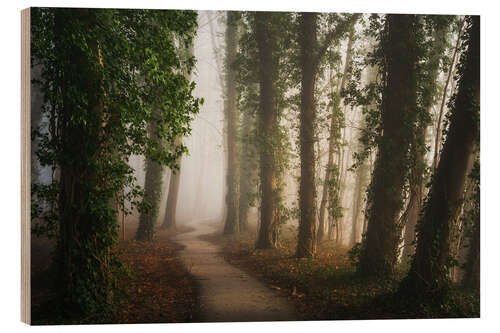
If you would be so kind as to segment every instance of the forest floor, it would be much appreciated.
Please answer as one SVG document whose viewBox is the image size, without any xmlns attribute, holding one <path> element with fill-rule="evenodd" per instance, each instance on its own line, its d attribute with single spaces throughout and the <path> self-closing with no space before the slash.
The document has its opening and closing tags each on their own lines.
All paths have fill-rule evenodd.
<svg viewBox="0 0 500 333">
<path fill-rule="evenodd" d="M 179 255 L 183 246 L 171 240 L 173 236 L 191 231 L 191 228 L 180 227 L 176 232 L 160 231 L 156 234 L 154 242 L 138 242 L 133 240 L 133 228 L 128 228 L 125 240 L 120 242 L 116 250 L 118 258 L 124 265 L 125 271 L 117 275 L 117 292 L 121 295 L 112 319 L 108 319 L 103 322 L 116 323 L 163 323 L 194 322 L 199 311 L 198 294 L 198 285 L 186 268 Z M 32 279 L 36 283 L 32 288 L 32 325 L 96 323 L 102 321 L 94 318 L 76 318 L 69 320 L 60 317 L 61 310 L 54 302 L 55 289 L 50 268 L 42 270 L 38 269 Z"/>
<path fill-rule="evenodd" d="M 288 298 L 294 303 L 298 316 L 297 320 L 352 320 L 367 319 L 475 317 L 479 317 L 479 297 L 454 289 L 453 304 L 448 304 L 446 308 L 438 310 L 423 307 L 418 309 L 406 307 L 411 300 L 399 300 L 395 294 L 400 280 L 404 273 L 404 268 L 394 279 L 383 281 L 359 277 L 355 273 L 355 269 L 349 257 L 349 248 L 337 245 L 334 241 L 323 241 L 314 259 L 298 259 L 294 257 L 296 245 L 296 233 L 291 229 L 282 233 L 279 248 L 275 250 L 255 250 L 256 229 L 251 230 L 236 237 L 222 237 L 222 225 L 217 225 L 218 232 L 202 236 L 203 239 L 219 245 L 226 260 L 231 264 L 242 269 Z"/>
<path fill-rule="evenodd" d="M 120 243 L 119 260 L 129 268 L 131 274 L 123 277 L 119 284 L 123 286 L 127 295 L 116 311 L 114 323 L 167 323 L 194 322 L 199 311 L 197 283 L 184 265 L 179 255 L 183 247 L 170 239 L 175 235 L 191 232 L 191 228 L 181 227 L 174 233 L 161 230 L 156 234 L 154 242 L 139 242 L 131 240 Z"/>
<path fill-rule="evenodd" d="M 180 256 L 191 274 L 199 282 L 200 308 L 199 321 L 206 322 L 269 321 L 298 320 L 293 304 L 284 294 L 265 285 L 244 271 L 226 262 L 221 253 L 221 249 L 219 245 L 200 239 L 202 235 L 213 232 L 214 228 L 210 224 L 204 223 L 198 223 L 194 231 L 177 235 L 173 240 L 184 246 L 180 252 Z"/>
</svg>

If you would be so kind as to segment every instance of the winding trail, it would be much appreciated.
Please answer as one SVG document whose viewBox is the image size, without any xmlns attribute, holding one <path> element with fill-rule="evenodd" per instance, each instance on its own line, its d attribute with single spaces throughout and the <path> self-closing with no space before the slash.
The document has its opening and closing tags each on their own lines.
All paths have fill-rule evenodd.
<svg viewBox="0 0 500 333">
<path fill-rule="evenodd" d="M 196 229 L 194 231 L 177 235 L 173 240 L 186 247 L 180 252 L 180 256 L 191 273 L 198 280 L 200 287 L 200 321 L 207 322 L 269 321 L 289 321 L 296 320 L 296 314 L 292 304 L 284 297 L 241 270 L 229 264 L 223 259 L 220 248 L 216 245 L 198 238 L 199 236 L 213 232 L 215 228 L 206 224 L 190 225 Z"/>
</svg>

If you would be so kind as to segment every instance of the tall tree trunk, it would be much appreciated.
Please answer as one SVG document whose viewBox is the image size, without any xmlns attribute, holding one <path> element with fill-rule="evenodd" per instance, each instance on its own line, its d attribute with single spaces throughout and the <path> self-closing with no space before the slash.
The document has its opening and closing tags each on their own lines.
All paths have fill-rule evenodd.
<svg viewBox="0 0 500 333">
<path fill-rule="evenodd" d="M 447 92 L 448 90 L 448 86 L 453 75 L 454 65 L 459 48 L 460 44 L 462 31 L 465 24 L 465 20 L 461 22 L 459 30 L 455 47 L 448 73 L 445 85 L 443 89 L 443 93 L 437 122 L 435 139 L 434 146 L 433 171 L 436 169 L 439 161 L 439 146 L 441 139 L 441 125 L 444 112 L 444 107 L 446 103 Z"/>
<path fill-rule="evenodd" d="M 111 244 L 105 240 L 95 238 L 96 231 L 106 230 L 111 237 L 117 222 L 105 214 L 111 215 L 111 197 L 108 197 L 109 203 L 105 208 L 105 212 L 96 213 L 90 208 L 91 196 L 103 184 L 95 162 L 100 160 L 102 154 L 106 154 L 100 142 L 103 132 L 104 95 L 102 88 L 102 60 L 97 40 L 89 37 L 86 42 L 91 52 L 91 57 L 78 46 L 71 43 L 58 45 L 60 40 L 55 41 L 55 53 L 64 52 L 64 60 L 69 57 L 72 65 L 78 66 L 79 74 L 63 72 L 61 78 L 67 87 L 67 91 L 62 92 L 63 106 L 56 125 L 61 142 L 61 152 L 66 158 L 60 161 L 59 228 L 56 261 L 59 270 L 57 277 L 58 292 L 66 313 L 73 315 L 87 314 L 95 309 L 89 309 L 89 297 L 94 306 L 107 303 L 112 295 L 110 288 L 110 262 L 101 262 L 102 257 L 111 258 Z M 54 11 L 55 35 L 63 37 L 68 42 L 73 23 L 77 22 L 90 32 L 97 27 L 95 12 L 87 9 L 70 10 L 59 8 Z M 73 119 L 76 109 L 86 113 L 86 127 Z M 75 101 L 70 92 L 77 91 L 85 102 Z"/>
<path fill-rule="evenodd" d="M 361 214 L 361 212 L 365 196 L 365 189 L 371 172 L 370 161 L 370 156 L 367 156 L 361 161 L 359 163 L 356 170 L 355 183 L 355 187 L 353 197 L 353 204 L 352 212 L 353 214 L 352 223 L 351 246 L 361 241 L 361 236 L 366 230 L 365 216 Z M 366 128 L 366 120 L 364 115 L 362 115 L 361 124 L 361 129 L 358 135 L 358 149 L 361 154 L 365 149 L 365 144 L 360 141 L 362 135 L 362 131 Z M 367 73 L 367 82 L 370 84 L 376 82 L 377 71 L 375 67 L 369 67 Z M 370 110 L 376 107 L 373 103 L 369 106 Z"/>
<path fill-rule="evenodd" d="M 177 170 L 171 170 L 167 199 L 165 210 L 164 220 L 159 229 L 169 229 L 174 230 L 177 228 L 176 213 L 180 183 L 182 167 L 182 155 L 176 161 L 177 166 Z M 187 50 L 188 57 L 193 56 L 194 52 L 194 46 L 192 43 Z M 185 72 L 184 75 L 185 79 L 191 82 L 192 72 Z M 175 141 L 175 146 L 179 146 L 182 145 L 182 137 L 177 137 Z"/>
<path fill-rule="evenodd" d="M 260 99 L 258 116 L 259 135 L 262 142 L 259 148 L 260 160 L 261 202 L 260 225 L 256 247 L 261 249 L 270 248 L 275 248 L 277 244 L 277 231 L 278 227 L 277 204 L 277 178 L 273 142 L 272 138 L 276 135 L 278 127 L 278 116 L 275 104 L 275 93 L 276 95 L 274 55 L 273 52 L 276 46 L 274 33 L 271 28 L 272 20 L 272 13 L 268 12 L 257 12 L 255 15 L 255 28 L 260 68 L 259 69 Z"/>
<path fill-rule="evenodd" d="M 313 256 L 316 250 L 316 226 L 315 222 L 316 218 L 315 185 L 314 174 L 315 176 L 314 130 L 315 118 L 316 118 L 314 93 L 315 89 L 316 73 L 316 69 L 314 66 L 314 51 L 317 47 L 317 13 L 302 13 L 300 17 L 300 42 L 301 54 L 300 58 L 301 74 L 300 137 L 300 162 L 301 167 L 299 197 L 300 221 L 299 219 L 298 241 L 296 253 L 297 257 L 309 257 Z"/>
<path fill-rule="evenodd" d="M 474 212 L 473 221 L 474 223 L 472 237 L 470 241 L 469 251 L 467 256 L 467 260 L 465 266 L 465 273 L 464 278 L 462 282 L 465 288 L 475 291 L 479 293 L 480 289 L 480 211 L 478 206 Z M 479 186 L 477 186 L 477 196 L 479 201 Z"/>
<path fill-rule="evenodd" d="M 352 211 L 353 215 L 352 217 L 352 221 L 351 246 L 361 241 L 362 224 L 360 218 L 361 214 L 361 210 L 364 196 L 364 189 L 366 185 L 368 178 L 368 166 L 365 160 L 357 168 L 356 173 L 353 206 Z"/>
<path fill-rule="evenodd" d="M 463 194 L 469 160 L 473 157 L 473 153 L 479 136 L 480 75 L 480 21 L 479 16 L 473 16 L 468 19 L 467 41 L 468 49 L 462 56 L 460 68 L 460 77 L 458 91 L 454 101 L 447 138 L 442 153 L 434 178 L 422 219 L 418 226 L 418 240 L 415 255 L 408 275 L 402 283 L 400 287 L 402 291 L 414 294 L 415 296 L 434 300 L 438 302 L 445 296 L 449 286 L 448 266 L 448 259 L 450 255 L 450 234 L 451 224 L 455 217 Z"/>
<path fill-rule="evenodd" d="M 237 51 L 237 23 L 239 16 L 239 12 L 227 11 L 226 38 L 226 69 L 226 85 L 225 114 L 226 120 L 228 156 L 227 161 L 227 191 L 226 196 L 227 212 L 224 230 L 224 235 L 231 235 L 239 232 L 239 167 L 238 144 L 238 111 L 236 103 L 236 91 L 235 74 L 233 68 L 233 64 L 236 59 Z"/>
<path fill-rule="evenodd" d="M 419 125 L 417 136 L 411 148 L 411 153 L 416 161 L 414 161 L 410 171 L 410 191 L 408 205 L 403 217 L 405 221 L 404 224 L 404 245 L 402 255 L 402 261 L 407 262 L 414 252 L 415 230 L 423 202 L 424 178 L 425 163 L 424 156 L 425 152 L 421 150 L 425 149 L 425 126 Z"/>
<path fill-rule="evenodd" d="M 320 204 L 318 237 L 318 243 L 322 241 L 324 237 L 324 227 L 325 215 L 328 191 L 328 185 L 333 165 L 333 157 L 336 143 L 338 145 L 336 141 L 336 131 L 339 121 L 332 113 L 330 123 L 330 131 L 329 142 L 328 159 L 323 184 L 322 200 Z M 337 91 L 337 98 L 340 106 L 340 93 L 345 87 L 348 77 L 351 59 L 352 47 L 354 34 L 354 30 L 351 30 L 348 41 L 343 74 L 340 86 Z M 333 84 L 331 76 L 330 79 L 330 85 L 333 91 Z"/>
<path fill-rule="evenodd" d="M 296 257 L 312 257 L 316 250 L 316 200 L 315 185 L 314 130 L 316 114 L 315 109 L 315 84 L 319 64 L 326 51 L 332 42 L 339 39 L 346 32 L 351 29 L 360 15 L 356 13 L 338 24 L 334 29 L 327 33 L 321 45 L 318 43 L 317 34 L 318 25 L 317 20 L 318 13 L 300 13 L 299 18 L 299 36 L 301 79 L 300 131 L 300 152 L 301 170 L 299 194 L 299 205 L 300 213 L 298 239 Z"/>
<path fill-rule="evenodd" d="M 445 49 L 446 41 L 446 26 L 442 24 L 438 26 L 434 32 L 434 38 L 427 66 L 428 76 L 428 80 L 423 82 L 424 88 L 422 100 L 422 109 L 427 111 L 419 117 L 417 128 L 411 147 L 411 153 L 414 160 L 410 172 L 410 195 L 408 207 L 404 215 L 405 220 L 404 239 L 404 245 L 402 259 L 405 262 L 414 252 L 415 229 L 423 203 L 424 187 L 424 174 L 426 166 L 425 158 L 426 148 L 426 135 L 429 122 L 427 118 L 430 114 L 432 106 L 436 95 L 437 81 L 439 70 L 439 65 Z"/>
<path fill-rule="evenodd" d="M 161 226 L 161 229 L 169 229 L 174 230 L 177 228 L 176 213 L 177 204 L 180 185 L 181 172 L 182 168 L 182 158 L 179 158 L 178 163 L 178 170 L 172 170 L 171 172 L 168 191 L 164 220 Z M 176 140 L 176 145 L 180 145 L 182 142 L 182 138 L 178 137 Z"/>
<path fill-rule="evenodd" d="M 158 215 L 159 203 L 161 197 L 162 185 L 162 179 L 163 167 L 157 162 L 147 159 L 146 164 L 145 183 L 144 187 L 145 191 L 143 199 L 143 203 L 147 204 L 149 207 L 146 211 L 142 211 L 139 218 L 139 224 L 136 236 L 136 240 L 143 241 L 152 241 L 155 231 L 156 220 Z M 149 137 L 158 141 L 159 138 L 155 137 L 156 127 L 154 119 L 153 121 L 149 126 Z M 153 113 L 159 113 L 157 111 Z"/>
<path fill-rule="evenodd" d="M 253 121 L 252 116 L 247 112 L 243 113 L 242 130 L 242 141 L 240 157 L 241 162 L 240 167 L 240 186 L 239 209 L 239 227 L 240 231 L 244 231 L 248 230 L 248 214 L 250 202 L 250 196 L 252 189 L 253 180 L 255 176 L 255 169 L 252 164 L 251 148 L 250 145 L 249 138 L 251 134 L 251 130 Z"/>
<path fill-rule="evenodd" d="M 386 17 L 386 26 L 387 40 L 382 41 L 383 50 L 386 63 L 387 80 L 382 97 L 382 126 L 383 132 L 379 144 L 379 149 L 371 186 L 373 194 L 365 243 L 360 257 L 359 270 L 361 274 L 370 275 L 389 276 L 393 274 L 397 258 L 400 233 L 397 223 L 402 203 L 402 194 L 408 163 L 407 153 L 410 146 L 410 141 L 413 134 L 413 125 L 416 115 L 416 75 L 415 71 L 416 61 L 416 29 L 417 17 L 413 15 L 405 15 L 391 14 Z"/>
</svg>

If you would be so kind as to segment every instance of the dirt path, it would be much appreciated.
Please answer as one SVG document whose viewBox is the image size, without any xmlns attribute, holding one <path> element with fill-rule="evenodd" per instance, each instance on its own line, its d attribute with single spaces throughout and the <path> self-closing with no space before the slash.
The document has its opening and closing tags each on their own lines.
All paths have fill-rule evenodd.
<svg viewBox="0 0 500 333">
<path fill-rule="evenodd" d="M 200 303 L 201 314 L 199 320 L 205 322 L 259 321 L 285 321 L 296 320 L 296 315 L 292 304 L 285 298 L 273 290 L 264 285 L 241 270 L 227 263 L 221 255 L 218 246 L 197 237 L 214 231 L 213 227 L 205 224 L 191 225 L 196 229 L 191 232 L 180 234 L 173 239 L 186 247 L 179 253 L 189 270 L 200 283 Z"/>
</svg>

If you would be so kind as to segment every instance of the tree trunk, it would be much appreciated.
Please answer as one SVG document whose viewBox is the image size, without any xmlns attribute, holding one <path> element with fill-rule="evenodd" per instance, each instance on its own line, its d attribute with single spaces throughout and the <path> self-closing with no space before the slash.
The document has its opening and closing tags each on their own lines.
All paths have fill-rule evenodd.
<svg viewBox="0 0 500 333">
<path fill-rule="evenodd" d="M 332 114 L 330 124 L 329 150 L 328 151 L 328 160 L 325 172 L 323 186 L 322 199 L 320 204 L 318 237 L 318 243 L 322 241 L 324 237 L 324 227 L 325 215 L 328 191 L 328 185 L 331 173 L 331 169 L 333 166 L 333 158 L 335 147 L 338 143 L 336 140 L 336 131 L 338 127 L 339 120 Z M 337 92 L 337 97 L 340 106 L 340 93 L 345 87 L 346 83 L 348 80 L 352 49 L 354 30 L 351 30 L 348 41 L 343 74 L 340 86 Z M 330 79 L 331 93 L 333 93 L 333 84 L 331 76 Z"/>
<path fill-rule="evenodd" d="M 152 241 L 155 231 L 156 220 L 158 215 L 159 203 L 161 197 L 162 185 L 162 179 L 163 167 L 157 162 L 147 159 L 146 164 L 145 183 L 144 187 L 145 191 L 143 199 L 143 202 L 150 206 L 146 211 L 142 211 L 139 218 L 139 224 L 136 236 L 136 240 L 141 241 Z M 149 127 L 149 137 L 156 140 L 160 139 L 155 136 L 156 127 L 153 122 Z"/>
<path fill-rule="evenodd" d="M 423 197 L 424 183 L 423 175 L 425 168 L 424 151 L 421 150 L 425 148 L 425 126 L 419 125 L 416 141 L 418 141 L 417 147 L 414 142 L 411 148 L 411 153 L 415 160 L 411 168 L 410 175 L 410 195 L 407 209 L 404 214 L 405 223 L 404 224 L 404 245 L 402 255 L 402 261 L 407 262 L 414 252 L 415 248 L 414 244 L 415 238 L 415 229 L 423 202 Z"/>
<path fill-rule="evenodd" d="M 171 170 L 168 193 L 167 198 L 164 220 L 159 229 L 169 229 L 174 230 L 177 228 L 176 213 L 177 204 L 180 185 L 181 174 L 182 168 L 182 156 L 180 156 L 176 162 L 177 166 L 178 166 L 177 170 Z M 194 53 L 194 45 L 190 44 L 188 51 L 188 56 L 191 57 Z M 179 146 L 182 145 L 182 137 L 177 137 L 175 142 L 175 146 Z M 189 81 L 191 80 L 192 72 L 188 73 L 184 73 L 184 77 Z"/>
<path fill-rule="evenodd" d="M 299 197 L 300 221 L 299 219 L 298 241 L 296 253 L 297 257 L 309 257 L 313 256 L 316 250 L 316 223 L 315 182 L 314 178 L 315 172 L 314 142 L 315 104 L 314 94 L 316 77 L 316 69 L 314 66 L 314 51 L 317 47 L 317 13 L 302 13 L 300 17 L 300 42 L 301 54 L 300 58 L 301 74 L 300 136 L 300 161 L 301 167 Z"/>
<path fill-rule="evenodd" d="M 386 23 L 387 40 L 382 42 L 386 65 L 387 79 L 382 98 L 382 125 L 383 133 L 380 139 L 378 154 L 372 181 L 373 200 L 371 204 L 365 244 L 360 257 L 359 272 L 366 275 L 391 276 L 396 265 L 400 232 L 397 223 L 402 203 L 402 194 L 408 163 L 407 153 L 410 146 L 410 141 L 413 134 L 413 125 L 416 115 L 416 25 L 417 17 L 413 15 L 402 15 L 392 14 L 387 16 Z"/>
<path fill-rule="evenodd" d="M 253 120 L 251 115 L 247 112 L 243 113 L 242 130 L 242 141 L 240 157 L 241 162 L 240 167 L 240 186 L 239 209 L 239 227 L 240 231 L 244 231 L 248 230 L 248 213 L 250 205 L 250 196 L 251 194 L 253 181 L 256 173 L 252 163 L 251 148 L 249 140 L 251 133 Z"/>
<path fill-rule="evenodd" d="M 464 287 L 470 290 L 475 290 L 478 294 L 480 290 L 480 213 L 479 209 L 476 209 L 474 217 L 474 227 L 473 232 L 466 263 L 465 268 L 465 273 L 464 277 L 463 282 Z"/>
<path fill-rule="evenodd" d="M 371 171 L 370 163 L 371 164 L 370 156 L 366 156 L 357 166 L 355 180 L 355 187 L 353 197 L 353 207 L 352 212 L 353 214 L 352 223 L 351 246 L 361 241 L 361 236 L 366 230 L 365 216 L 361 214 L 363 203 L 365 196 L 365 190 Z M 363 152 L 365 149 L 365 144 L 360 141 L 362 132 L 366 127 L 366 120 L 364 115 L 362 115 L 361 124 L 361 129 L 358 135 L 359 152 Z M 367 84 L 376 83 L 377 70 L 373 67 L 369 67 L 367 73 Z M 370 110 L 376 107 L 373 103 L 369 106 Z"/>
<path fill-rule="evenodd" d="M 238 12 L 228 11 L 227 14 L 226 37 L 226 85 L 225 114 L 226 120 L 228 156 L 227 161 L 227 192 L 226 196 L 227 212 L 224 230 L 224 235 L 231 235 L 239 232 L 239 167 L 238 144 L 238 110 L 236 104 L 236 93 L 235 74 L 232 67 L 237 55 L 237 21 L 239 16 Z"/>
<path fill-rule="evenodd" d="M 90 208 L 92 197 L 102 185 L 102 179 L 95 162 L 105 153 L 100 143 L 103 132 L 104 95 L 102 89 L 101 58 L 97 40 L 89 38 L 85 41 L 93 56 L 90 56 L 78 46 L 70 43 L 62 45 L 57 38 L 55 52 L 57 57 L 59 51 L 63 52 L 63 59 L 67 59 L 79 69 L 78 76 L 71 72 L 61 72 L 61 78 L 69 90 L 62 92 L 63 106 L 56 125 L 61 145 L 61 152 L 65 158 L 60 161 L 59 223 L 58 242 L 55 262 L 58 268 L 57 280 L 58 292 L 66 313 L 73 315 L 87 314 L 93 310 L 89 308 L 89 303 L 97 307 L 109 301 L 112 295 L 110 285 L 110 261 L 102 262 L 103 258 L 111 259 L 111 245 L 106 236 L 112 237 L 116 230 L 116 220 L 112 218 L 111 196 L 103 195 L 98 199 L 109 200 L 109 205 L 105 205 L 104 211 L 96 212 Z M 77 22 L 85 27 L 86 31 L 92 31 L 97 25 L 95 12 L 86 9 L 70 10 L 59 8 L 55 10 L 55 35 L 63 37 L 59 40 L 69 40 L 71 25 Z M 87 122 L 85 126 L 80 122 L 74 120 L 75 110 L 82 110 L 85 114 Z M 75 100 L 71 92 L 77 91 L 84 103 Z M 104 239 L 95 239 L 96 232 L 100 232 Z"/>
<path fill-rule="evenodd" d="M 165 211 L 164 221 L 162 225 L 161 224 L 161 229 L 170 229 L 175 230 L 177 226 L 176 216 L 176 212 L 180 182 L 181 173 L 182 167 L 181 169 L 182 157 L 178 161 L 178 165 L 179 169 L 171 171 L 167 200 Z M 180 138 L 176 138 L 176 145 L 181 145 L 182 139 Z"/>
<path fill-rule="evenodd" d="M 364 196 L 364 189 L 366 185 L 368 178 L 368 166 L 366 161 L 362 161 L 360 165 L 357 168 L 356 173 L 354 195 L 352 212 L 353 214 L 352 221 L 351 246 L 361 241 L 361 230 L 362 226 L 360 218 L 362 205 Z"/>
<path fill-rule="evenodd" d="M 426 148 L 426 136 L 428 124 L 427 116 L 430 116 L 431 108 L 434 103 L 434 98 L 436 94 L 437 80 L 439 72 L 439 65 L 446 46 L 446 26 L 443 24 L 436 27 L 434 34 L 434 38 L 427 66 L 428 77 L 428 81 L 423 82 L 424 88 L 422 100 L 422 109 L 427 111 L 418 118 L 418 125 L 411 147 L 411 153 L 414 160 L 410 172 L 410 195 L 408 207 L 405 213 L 404 245 L 402 257 L 402 261 L 406 261 L 414 254 L 415 229 L 423 203 L 424 187 L 424 174 L 426 166 L 425 158 Z"/>
<path fill-rule="evenodd" d="M 467 40 L 468 49 L 462 56 L 460 68 L 460 78 L 458 90 L 453 107 L 447 137 L 428 197 L 423 217 L 418 226 L 418 240 L 415 255 L 408 275 L 401 285 L 401 290 L 415 295 L 423 300 L 430 299 L 439 302 L 445 296 L 449 286 L 448 261 L 450 254 L 450 234 L 451 224 L 455 217 L 463 194 L 469 160 L 473 154 L 479 135 L 480 71 L 480 39 L 479 16 L 471 16 L 469 20 L 469 27 L 467 33 Z"/>
<path fill-rule="evenodd" d="M 276 88 L 275 83 L 275 68 L 273 51 L 276 46 L 274 33 L 271 28 L 272 20 L 272 13 L 268 12 L 257 12 L 255 15 L 255 27 L 260 67 L 259 68 L 260 100 L 258 117 L 259 135 L 261 140 L 261 147 L 259 147 L 260 161 L 261 199 L 260 225 L 256 247 L 260 249 L 275 248 L 277 244 L 278 217 L 277 214 L 277 197 L 276 193 L 277 187 L 276 163 L 274 155 L 274 147 L 272 138 L 276 135 L 278 127 L 278 116 L 275 101 Z"/>
<path fill-rule="evenodd" d="M 453 75 L 454 65 L 455 61 L 459 48 L 461 39 L 461 35 L 465 22 L 464 20 L 460 26 L 454 51 L 448 73 L 445 85 L 443 89 L 443 94 L 439 113 L 437 122 L 435 139 L 434 146 L 433 172 L 437 167 L 439 160 L 439 146 L 441 139 L 441 125 L 444 112 L 444 108 L 446 101 L 448 86 Z"/>
</svg>

